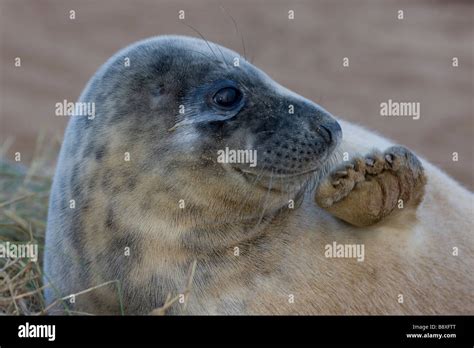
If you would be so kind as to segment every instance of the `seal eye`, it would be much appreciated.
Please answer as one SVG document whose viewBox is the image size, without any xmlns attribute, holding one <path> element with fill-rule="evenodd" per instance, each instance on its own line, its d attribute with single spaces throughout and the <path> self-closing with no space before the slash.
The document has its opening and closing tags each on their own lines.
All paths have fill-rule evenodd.
<svg viewBox="0 0 474 348">
<path fill-rule="evenodd" d="M 237 89 L 233 87 L 226 87 L 217 91 L 212 98 L 214 103 L 220 107 L 227 109 L 235 106 L 241 101 L 242 97 L 242 93 Z"/>
</svg>

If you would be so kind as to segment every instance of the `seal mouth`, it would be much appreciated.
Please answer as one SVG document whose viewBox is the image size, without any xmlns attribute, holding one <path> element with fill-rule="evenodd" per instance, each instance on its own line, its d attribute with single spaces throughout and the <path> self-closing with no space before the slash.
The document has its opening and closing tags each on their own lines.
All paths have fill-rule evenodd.
<svg viewBox="0 0 474 348">
<path fill-rule="evenodd" d="M 231 167 L 234 171 L 245 177 L 257 178 L 258 177 L 266 178 L 285 179 L 297 178 L 298 177 L 307 176 L 320 170 L 320 167 L 315 168 L 305 171 L 299 172 L 281 171 L 281 170 L 277 173 L 272 172 L 267 170 L 263 170 L 259 172 L 248 170 L 237 167 Z"/>
<path fill-rule="evenodd" d="M 262 170 L 261 172 L 251 171 L 236 167 L 232 167 L 232 170 L 244 179 L 248 184 L 266 191 L 278 194 L 282 194 L 292 192 L 297 188 L 301 188 L 309 180 L 312 175 L 317 172 L 320 168 L 315 168 L 307 171 L 294 173 L 296 172 L 280 173 L 276 174 L 266 170 Z"/>
</svg>

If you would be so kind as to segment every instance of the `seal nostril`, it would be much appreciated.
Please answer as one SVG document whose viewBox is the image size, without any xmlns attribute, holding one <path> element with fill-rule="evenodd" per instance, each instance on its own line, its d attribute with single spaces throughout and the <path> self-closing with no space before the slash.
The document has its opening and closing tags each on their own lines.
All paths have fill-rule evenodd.
<svg viewBox="0 0 474 348">
<path fill-rule="evenodd" d="M 328 142 L 334 142 L 336 138 L 338 138 L 339 137 L 342 130 L 338 122 L 334 121 L 318 127 L 318 129 L 322 129 L 320 130 L 325 133 L 329 140 Z M 324 139 L 324 135 L 319 132 L 317 133 L 320 133 Z"/>
<path fill-rule="evenodd" d="M 329 143 L 332 142 L 332 135 L 330 130 L 326 127 L 322 125 L 321 125 L 317 127 L 316 128 L 316 132 L 323 138 L 325 142 Z"/>
</svg>

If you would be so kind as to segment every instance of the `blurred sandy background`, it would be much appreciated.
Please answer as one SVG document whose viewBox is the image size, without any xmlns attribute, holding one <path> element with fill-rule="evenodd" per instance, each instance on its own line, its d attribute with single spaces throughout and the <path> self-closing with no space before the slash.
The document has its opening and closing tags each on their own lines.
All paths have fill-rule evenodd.
<svg viewBox="0 0 474 348">
<path fill-rule="evenodd" d="M 14 140 L 7 156 L 19 150 L 25 159 L 31 158 L 39 131 L 60 138 L 67 119 L 54 116 L 54 104 L 65 99 L 75 101 L 88 80 L 100 65 L 117 50 L 137 40 L 154 35 L 169 34 L 197 35 L 178 20 L 178 10 L 185 10 L 186 22 L 199 30 L 206 38 L 243 53 L 241 38 L 236 32 L 231 18 L 222 11 L 221 4 L 234 18 L 243 36 L 248 57 L 277 81 L 300 94 L 319 103 L 333 114 L 368 127 L 413 149 L 449 173 L 470 189 L 474 190 L 473 139 L 473 85 L 474 1 L 380 1 L 372 0 L 300 1 L 246 0 L 242 1 L 210 0 L 167 1 L 157 0 L 128 1 L 108 0 L 98 1 L 0 0 L 0 143 L 9 138 Z M 384 118 L 379 115 L 380 103 L 388 100 L 421 102 L 421 118 Z M 343 56 L 350 58 L 350 66 L 345 69 L 342 65 Z M 405 20 L 397 20 L 398 9 L 404 10 Z M 14 66 L 14 57 L 21 57 L 21 69 Z M 452 57 L 459 57 L 459 68 L 452 67 Z M 69 20 L 69 10 L 76 10 L 76 20 Z M 295 20 L 288 20 L 288 10 L 295 10 Z M 459 152 L 459 162 L 452 162 L 452 152 Z"/>
</svg>

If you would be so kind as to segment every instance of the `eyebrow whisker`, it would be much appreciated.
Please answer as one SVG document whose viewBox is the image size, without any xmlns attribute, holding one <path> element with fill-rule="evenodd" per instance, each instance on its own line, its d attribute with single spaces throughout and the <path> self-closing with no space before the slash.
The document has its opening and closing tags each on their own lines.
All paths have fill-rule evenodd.
<svg viewBox="0 0 474 348">
<path fill-rule="evenodd" d="M 208 47 L 210 50 L 214 55 L 217 61 L 219 61 L 219 59 L 212 48 L 208 41 L 203 35 L 202 33 L 192 26 L 184 22 L 180 22 L 184 25 L 188 27 L 198 34 L 205 42 Z M 218 46 L 217 44 L 216 46 L 219 51 L 220 51 L 223 61 L 224 64 L 228 67 L 227 63 L 222 52 Z"/>
<path fill-rule="evenodd" d="M 245 59 L 246 60 L 247 60 L 246 53 L 246 49 L 244 39 L 242 34 L 239 29 L 237 24 L 234 18 L 225 8 L 221 3 L 220 6 L 220 7 L 223 12 L 228 16 L 230 17 L 234 25 L 236 32 L 240 36 L 243 49 L 243 55 Z"/>
</svg>

